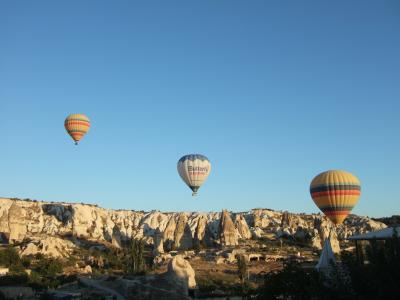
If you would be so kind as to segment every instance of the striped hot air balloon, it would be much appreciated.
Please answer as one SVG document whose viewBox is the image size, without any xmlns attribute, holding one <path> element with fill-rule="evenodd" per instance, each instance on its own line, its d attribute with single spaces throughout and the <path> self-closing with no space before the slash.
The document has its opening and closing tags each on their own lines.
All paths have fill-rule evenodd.
<svg viewBox="0 0 400 300">
<path fill-rule="evenodd" d="M 178 172 L 180 176 L 193 192 L 192 196 L 197 195 L 197 192 L 200 187 L 206 180 L 209 175 L 211 170 L 211 166 L 210 162 L 207 157 L 199 154 L 189 154 L 191 155 L 186 155 L 181 158 L 178 162 L 177 166 Z"/>
<path fill-rule="evenodd" d="M 75 142 L 76 146 L 78 143 L 89 130 L 90 126 L 90 121 L 88 117 L 82 114 L 70 114 L 65 120 L 64 126 L 68 133 L 72 138 Z"/>
<path fill-rule="evenodd" d="M 335 224 L 341 224 L 345 219 L 357 203 L 361 192 L 360 180 L 352 174 L 348 172 L 339 170 L 329 170 L 318 175 L 311 181 L 310 190 L 311 196 L 315 203 L 324 214 Z"/>
</svg>

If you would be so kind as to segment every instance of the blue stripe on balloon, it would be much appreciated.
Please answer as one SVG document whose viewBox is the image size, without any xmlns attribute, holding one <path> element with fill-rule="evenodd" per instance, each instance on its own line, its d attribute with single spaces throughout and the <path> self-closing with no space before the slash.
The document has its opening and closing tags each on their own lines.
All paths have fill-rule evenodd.
<svg viewBox="0 0 400 300">
<path fill-rule="evenodd" d="M 354 184 L 323 184 L 325 185 L 320 185 L 313 187 L 309 188 L 311 193 L 328 191 L 337 190 L 361 190 L 361 189 L 360 185 Z"/>
<path fill-rule="evenodd" d="M 189 154 L 191 155 L 186 155 L 179 159 L 178 163 L 181 163 L 187 160 L 193 161 L 197 159 L 198 160 L 205 161 L 209 161 L 209 160 L 206 156 L 199 154 Z"/>
</svg>

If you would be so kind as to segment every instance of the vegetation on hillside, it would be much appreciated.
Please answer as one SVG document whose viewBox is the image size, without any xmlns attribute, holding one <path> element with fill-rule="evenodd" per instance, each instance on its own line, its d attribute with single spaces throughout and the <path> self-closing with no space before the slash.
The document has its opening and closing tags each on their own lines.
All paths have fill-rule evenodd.
<svg viewBox="0 0 400 300">
<path fill-rule="evenodd" d="M 257 293 L 259 299 L 267 300 L 278 299 L 290 299 L 294 300 L 311 299 L 340 299 L 344 300 L 351 299 L 359 299 L 363 300 L 376 299 L 399 299 L 400 291 L 400 241 L 396 236 L 391 239 L 386 241 L 372 241 L 365 249 L 365 255 L 358 260 L 354 253 L 342 252 L 341 259 L 341 264 L 332 268 L 332 271 L 328 277 L 312 269 L 305 270 L 298 264 L 289 263 L 282 270 L 266 274 L 264 284 Z"/>
<path fill-rule="evenodd" d="M 394 215 L 390 217 L 377 218 L 373 218 L 373 220 L 381 222 L 387 225 L 387 226 L 391 226 L 400 225 L 400 215 Z"/>
<path fill-rule="evenodd" d="M 152 259 L 142 240 L 136 240 L 132 239 L 125 247 L 119 248 L 110 247 L 104 249 L 104 251 L 93 249 L 77 249 L 69 258 L 57 258 L 49 257 L 39 254 L 32 256 L 28 256 L 20 257 L 16 247 L 8 246 L 0 250 L 0 265 L 9 269 L 9 274 L 0 277 L 0 286 L 16 285 L 23 285 L 30 286 L 36 290 L 45 290 L 49 288 L 55 288 L 61 284 L 76 280 L 76 274 L 68 275 L 63 274 L 68 269 L 75 270 L 86 265 L 91 265 L 94 274 L 106 274 L 133 275 L 144 274 L 150 267 L 150 262 Z"/>
</svg>

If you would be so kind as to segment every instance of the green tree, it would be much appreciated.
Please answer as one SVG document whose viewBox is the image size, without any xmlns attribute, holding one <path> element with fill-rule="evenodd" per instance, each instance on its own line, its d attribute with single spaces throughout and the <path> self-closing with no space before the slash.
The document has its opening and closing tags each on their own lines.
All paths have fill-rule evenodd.
<svg viewBox="0 0 400 300">
<path fill-rule="evenodd" d="M 242 296 L 246 296 L 249 288 L 248 283 L 248 268 L 246 260 L 247 259 L 243 256 L 245 255 L 240 255 L 237 259 L 238 275 L 240 280 L 242 293 Z"/>
<path fill-rule="evenodd" d="M 145 273 L 147 268 L 144 255 L 144 241 L 141 239 L 131 239 L 131 241 L 128 250 L 126 269 L 127 273 L 132 274 L 143 274 Z"/>
</svg>

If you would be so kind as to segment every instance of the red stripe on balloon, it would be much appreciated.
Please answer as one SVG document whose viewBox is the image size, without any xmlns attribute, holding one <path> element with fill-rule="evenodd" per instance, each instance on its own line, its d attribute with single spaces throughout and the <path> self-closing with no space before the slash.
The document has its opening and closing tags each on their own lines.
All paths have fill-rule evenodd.
<svg viewBox="0 0 400 300">
<path fill-rule="evenodd" d="M 67 121 L 66 124 L 67 126 L 72 125 L 81 125 L 85 126 L 90 127 L 90 123 L 82 121 Z"/>
<path fill-rule="evenodd" d="M 347 215 L 351 212 L 348 210 L 344 211 L 328 211 L 324 212 L 325 215 L 330 216 L 345 215 Z"/>
</svg>

